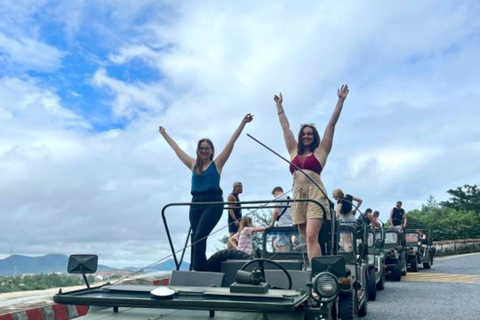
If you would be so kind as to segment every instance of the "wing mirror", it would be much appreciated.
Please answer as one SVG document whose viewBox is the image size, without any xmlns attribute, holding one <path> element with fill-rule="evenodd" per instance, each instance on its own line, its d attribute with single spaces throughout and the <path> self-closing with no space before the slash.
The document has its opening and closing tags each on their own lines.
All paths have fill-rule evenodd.
<svg viewBox="0 0 480 320">
<path fill-rule="evenodd" d="M 82 274 L 84 280 L 88 288 L 91 288 L 86 277 L 85 274 L 92 274 L 97 271 L 98 263 L 98 256 L 89 254 L 75 254 L 69 256 L 67 271 L 71 274 Z"/>
</svg>

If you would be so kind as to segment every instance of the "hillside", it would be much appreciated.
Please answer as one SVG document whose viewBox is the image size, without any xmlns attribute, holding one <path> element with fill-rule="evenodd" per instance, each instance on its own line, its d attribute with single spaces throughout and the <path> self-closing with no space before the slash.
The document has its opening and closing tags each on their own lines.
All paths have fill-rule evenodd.
<svg viewBox="0 0 480 320">
<path fill-rule="evenodd" d="M 48 255 L 37 257 L 32 257 L 20 255 L 12 255 L 4 259 L 0 259 L 0 274 L 5 276 L 10 275 L 35 274 L 46 273 L 53 273 L 57 272 L 62 273 L 67 273 L 68 258 L 66 255 L 58 254 L 48 254 Z M 102 265 L 98 265 L 98 271 L 109 271 L 115 269 Z"/>
<path fill-rule="evenodd" d="M 63 273 L 67 273 L 68 257 L 62 254 L 48 254 L 48 255 L 37 257 L 32 257 L 21 255 L 12 255 L 4 259 L 0 259 L 0 276 L 18 275 L 27 274 L 56 273 L 56 272 Z M 151 267 L 145 270 L 145 272 L 158 271 L 170 271 L 176 268 L 173 260 L 169 259 L 160 264 Z M 101 272 L 104 271 L 109 271 L 120 270 L 105 265 L 98 265 L 97 271 Z M 189 263 L 183 263 L 181 270 L 189 270 Z M 132 268 L 122 268 L 121 270 L 136 271 L 140 268 L 130 267 Z"/>
</svg>

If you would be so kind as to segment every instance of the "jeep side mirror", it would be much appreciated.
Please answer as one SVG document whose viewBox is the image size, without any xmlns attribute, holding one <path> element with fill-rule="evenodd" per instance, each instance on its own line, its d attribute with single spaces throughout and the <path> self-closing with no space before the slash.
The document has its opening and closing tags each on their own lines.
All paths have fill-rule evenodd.
<svg viewBox="0 0 480 320">
<path fill-rule="evenodd" d="M 68 266 L 67 269 L 68 273 L 73 274 L 82 274 L 85 282 L 88 288 L 91 288 L 85 275 L 86 274 L 92 274 L 97 271 L 98 263 L 98 256 L 89 254 L 76 254 L 74 255 L 70 255 L 68 262 Z"/>
</svg>

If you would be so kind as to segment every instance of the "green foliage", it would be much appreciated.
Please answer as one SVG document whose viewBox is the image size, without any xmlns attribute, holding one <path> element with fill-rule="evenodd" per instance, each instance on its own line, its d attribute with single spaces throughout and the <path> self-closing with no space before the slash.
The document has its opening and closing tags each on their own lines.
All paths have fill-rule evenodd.
<svg viewBox="0 0 480 320">
<path fill-rule="evenodd" d="M 444 202 L 440 202 L 443 207 L 452 208 L 457 210 L 468 211 L 473 211 L 475 214 L 477 219 L 477 223 L 480 223 L 480 188 L 476 185 L 471 186 L 466 184 L 462 187 L 457 187 L 457 189 L 451 189 L 447 191 L 452 197 L 448 200 Z"/>
<path fill-rule="evenodd" d="M 57 287 L 66 287 L 70 286 L 83 285 L 84 283 L 82 276 L 74 275 L 52 274 L 34 274 L 36 275 L 12 276 L 0 276 L 0 293 L 20 291 L 37 290 L 42 290 Z M 87 277 L 89 283 L 93 283 L 95 279 L 92 275 Z"/>
<path fill-rule="evenodd" d="M 429 198 L 426 205 L 422 205 L 422 210 L 413 210 L 408 213 L 408 228 L 417 229 L 430 229 L 434 241 L 476 238 L 480 238 L 479 212 L 480 194 L 478 187 L 466 185 L 453 190 L 446 191 L 452 196 L 448 201 L 438 203 L 432 195 Z"/>
</svg>

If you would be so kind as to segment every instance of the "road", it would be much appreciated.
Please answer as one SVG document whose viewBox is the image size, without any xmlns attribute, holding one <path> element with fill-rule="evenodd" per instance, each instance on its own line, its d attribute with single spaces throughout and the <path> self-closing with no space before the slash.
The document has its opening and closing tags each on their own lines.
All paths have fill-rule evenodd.
<svg viewBox="0 0 480 320">
<path fill-rule="evenodd" d="M 431 270 L 426 270 L 422 268 L 416 273 L 410 272 L 399 282 L 387 281 L 384 291 L 377 291 L 377 297 L 376 301 L 368 303 L 368 314 L 366 320 L 400 319 L 412 320 L 449 319 L 476 320 L 480 319 L 480 253 L 436 258 Z M 0 314 L 4 313 L 21 305 L 26 309 L 31 305 L 50 301 L 53 295 L 59 289 L 50 289 L 46 291 L 0 294 Z"/>
<path fill-rule="evenodd" d="M 377 300 L 368 303 L 368 315 L 364 318 L 369 320 L 392 319 L 406 319 L 410 320 L 449 319 L 476 320 L 480 319 L 480 253 L 452 256 L 435 259 L 433 266 L 430 270 L 420 268 L 418 273 L 409 272 L 400 282 L 387 281 L 384 291 L 377 291 Z"/>
</svg>

